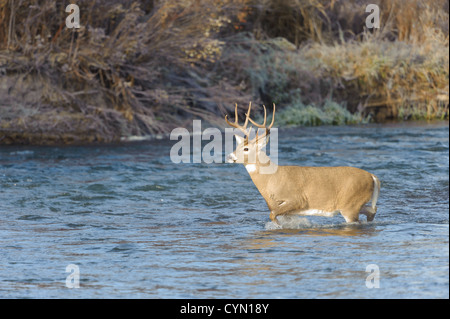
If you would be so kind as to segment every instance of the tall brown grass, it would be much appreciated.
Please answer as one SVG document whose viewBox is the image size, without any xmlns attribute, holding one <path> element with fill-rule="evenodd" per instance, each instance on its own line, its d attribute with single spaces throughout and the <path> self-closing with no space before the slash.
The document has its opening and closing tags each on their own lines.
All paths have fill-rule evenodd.
<svg viewBox="0 0 450 319">
<path fill-rule="evenodd" d="M 382 28 L 368 31 L 365 27 L 365 7 L 370 1 L 280 0 L 159 0 L 135 1 L 77 0 L 81 13 L 81 30 L 65 28 L 66 7 L 71 1 L 37 0 L 0 0 L 0 143 L 21 142 L 43 143 L 113 141 L 125 136 L 168 132 L 175 126 L 188 126 L 192 117 L 199 117 L 217 125 L 221 125 L 223 116 L 236 102 L 245 107 L 250 99 L 256 103 L 279 103 L 280 109 L 308 104 L 319 108 L 329 100 L 336 101 L 354 113 L 371 114 L 373 119 L 423 117 L 427 118 L 448 117 L 448 1 L 399 0 L 395 1 L 370 0 L 380 6 Z"/>
</svg>

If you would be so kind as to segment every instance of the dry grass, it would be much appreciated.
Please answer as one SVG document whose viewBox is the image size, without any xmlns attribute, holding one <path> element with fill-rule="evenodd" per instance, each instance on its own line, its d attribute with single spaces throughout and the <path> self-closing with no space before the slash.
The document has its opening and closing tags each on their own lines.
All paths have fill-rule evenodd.
<svg viewBox="0 0 450 319">
<path fill-rule="evenodd" d="M 0 126 L 3 130 L 12 129 L 37 134 L 39 138 L 48 127 L 55 128 L 61 118 L 52 114 L 56 110 L 72 115 L 76 119 L 72 125 L 70 116 L 66 120 L 67 124 L 60 134 L 65 135 L 73 128 L 72 139 L 77 139 L 80 113 L 86 118 L 85 129 L 97 131 L 93 140 L 106 141 L 117 140 L 120 136 L 151 134 L 165 132 L 178 125 L 183 125 L 189 113 L 212 121 L 218 104 L 235 102 L 235 96 L 244 95 L 228 85 L 219 83 L 211 87 L 203 74 L 205 67 L 219 58 L 223 42 L 214 38 L 226 21 L 226 13 L 232 7 L 233 1 L 219 1 L 223 5 L 216 8 L 217 1 L 149 1 L 145 2 L 117 1 L 78 1 L 77 4 L 89 14 L 82 17 L 82 29 L 70 30 L 65 27 L 65 7 L 68 2 L 22 0 L 2 2 L 0 6 L 0 66 L 9 78 L 8 83 L 3 83 L 2 95 L 10 95 L 10 104 L 22 105 L 27 108 L 40 110 L 40 115 L 21 116 L 8 120 L 2 119 Z M 23 100 L 23 86 L 29 90 L 38 83 L 33 104 Z M 216 101 L 215 91 L 222 93 L 218 96 Z M 79 140 L 87 139 L 80 134 Z M 16 86 L 19 80 L 22 86 Z"/>
<path fill-rule="evenodd" d="M 397 41 L 393 43 L 379 41 L 371 39 L 362 43 L 350 43 L 332 46 L 314 45 L 306 51 L 306 58 L 313 59 L 319 59 L 320 63 L 313 72 L 320 78 L 331 79 L 330 87 L 335 88 L 335 97 L 342 101 L 346 101 L 350 111 L 373 112 L 379 121 L 388 118 L 398 118 L 400 109 L 407 107 L 417 108 L 421 106 L 428 106 L 426 118 L 430 119 L 436 117 L 448 116 L 448 91 L 449 57 L 445 46 L 438 42 L 433 42 L 425 46 L 418 46 L 408 43 Z M 408 117 L 407 113 L 402 115 Z"/>
<path fill-rule="evenodd" d="M 382 121 L 386 119 L 448 119 L 449 48 L 448 33 L 448 1 L 441 0 L 431 1 L 384 1 L 322 1 L 318 0 L 304 1 L 268 1 L 255 1 L 250 12 L 252 36 L 247 41 L 238 39 L 236 47 L 229 49 L 245 61 L 237 67 L 246 71 L 253 94 L 262 98 L 265 103 L 277 102 L 282 105 L 295 106 L 312 103 L 320 107 L 330 98 L 342 104 L 352 112 L 371 116 L 373 120 Z M 379 4 L 381 26 L 380 30 L 367 30 L 365 26 L 365 6 L 370 3 Z"/>
<path fill-rule="evenodd" d="M 216 125 L 223 125 L 222 117 L 237 101 L 244 109 L 249 100 L 259 103 L 277 103 L 280 108 L 320 108 L 316 113 L 327 117 L 328 106 L 336 102 L 364 120 L 368 114 L 375 120 L 390 118 L 448 118 L 448 1 L 399 0 L 395 1 L 375 0 L 370 2 L 380 5 L 382 29 L 375 31 L 365 29 L 365 7 L 369 1 L 281 0 L 165 0 L 129 1 L 79 0 L 82 28 L 76 31 L 65 28 L 65 7 L 70 1 L 38 0 L 2 0 L 0 6 L 0 143 L 58 143 L 105 142 L 118 140 L 123 136 L 152 134 L 166 132 L 177 126 L 189 126 L 193 117 L 199 117 Z M 346 112 L 337 112 L 352 120 Z M 304 111 L 295 113 L 304 116 Z"/>
</svg>

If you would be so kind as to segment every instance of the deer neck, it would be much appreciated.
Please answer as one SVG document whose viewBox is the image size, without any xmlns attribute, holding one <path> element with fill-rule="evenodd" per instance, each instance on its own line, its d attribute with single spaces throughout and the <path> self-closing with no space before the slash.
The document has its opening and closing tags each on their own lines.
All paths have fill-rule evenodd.
<svg viewBox="0 0 450 319">
<path fill-rule="evenodd" d="M 251 178 L 254 184 L 263 197 L 267 200 L 268 196 L 271 196 L 268 192 L 268 187 L 273 179 L 275 174 L 277 170 L 276 164 L 270 160 L 270 159 L 266 154 L 261 152 L 255 164 L 250 164 L 246 163 L 245 167 Z M 273 172 L 273 168 L 275 168 L 275 172 Z"/>
<path fill-rule="evenodd" d="M 275 163 L 271 162 L 270 158 L 264 152 L 260 152 L 257 157 L 256 162 L 257 163 L 245 163 L 244 165 L 247 171 L 253 179 L 255 176 L 255 178 L 260 177 L 258 176 L 264 177 L 264 175 L 270 175 L 270 168 L 274 167 Z"/>
</svg>

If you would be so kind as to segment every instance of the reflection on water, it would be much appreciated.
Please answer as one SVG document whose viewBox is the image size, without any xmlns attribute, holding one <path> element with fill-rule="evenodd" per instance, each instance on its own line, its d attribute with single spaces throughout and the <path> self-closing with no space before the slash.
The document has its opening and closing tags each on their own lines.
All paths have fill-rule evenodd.
<svg viewBox="0 0 450 319">
<path fill-rule="evenodd" d="M 21 298 L 79 298 L 115 297 L 158 298 L 448 298 L 448 239 L 449 177 L 448 124 L 399 124 L 358 127 L 329 127 L 290 129 L 279 132 L 279 162 L 286 165 L 325 166 L 351 165 L 373 172 L 383 181 L 378 211 L 374 223 L 345 224 L 342 217 L 289 217 L 282 221 L 284 229 L 277 229 L 270 221 L 266 204 L 252 183 L 243 166 L 228 164 L 172 164 L 169 157 L 171 142 L 161 141 L 101 147 L 0 147 L 0 297 Z M 75 263 L 80 269 L 80 289 L 65 288 L 66 267 Z M 380 270 L 380 289 L 366 289 L 366 266 L 376 264 Z"/>
</svg>

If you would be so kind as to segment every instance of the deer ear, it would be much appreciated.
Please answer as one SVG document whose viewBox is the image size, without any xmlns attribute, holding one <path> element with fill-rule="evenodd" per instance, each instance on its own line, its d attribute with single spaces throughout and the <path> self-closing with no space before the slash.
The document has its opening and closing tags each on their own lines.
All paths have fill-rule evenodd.
<svg viewBox="0 0 450 319">
<path fill-rule="evenodd" d="M 244 138 L 240 136 L 235 134 L 236 135 L 234 135 L 238 144 L 238 145 L 244 143 L 245 139 Z"/>
<path fill-rule="evenodd" d="M 267 145 L 268 141 L 268 137 L 264 136 L 264 137 L 258 139 L 258 149 L 261 149 Z"/>
<path fill-rule="evenodd" d="M 258 144 L 258 148 L 261 149 L 267 145 L 269 140 L 270 132 L 271 131 L 266 131 L 266 135 L 265 133 L 262 137 L 258 137 L 258 135 L 256 140 Z"/>
</svg>

